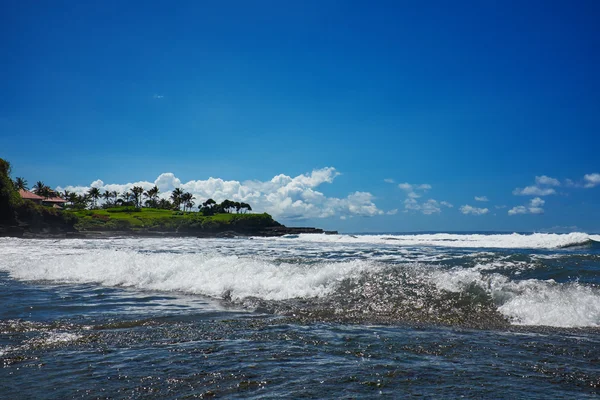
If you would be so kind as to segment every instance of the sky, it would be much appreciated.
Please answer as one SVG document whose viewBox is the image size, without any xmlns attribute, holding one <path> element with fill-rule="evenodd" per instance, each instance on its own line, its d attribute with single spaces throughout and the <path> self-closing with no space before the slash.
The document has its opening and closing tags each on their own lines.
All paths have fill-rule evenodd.
<svg viewBox="0 0 600 400">
<path fill-rule="evenodd" d="M 268 212 L 290 226 L 315 226 L 347 232 L 477 231 L 600 231 L 600 1 L 310 1 L 292 2 L 260 1 L 143 1 L 3 1 L 0 17 L 0 43 L 3 55 L 0 70 L 0 157 L 12 162 L 13 177 L 25 177 L 31 186 L 39 180 L 54 188 L 84 191 L 92 187 L 124 191 L 135 183 L 148 187 L 157 184 L 165 197 L 176 186 L 194 193 L 197 204 L 209 197 L 250 202 L 255 211 Z"/>
</svg>

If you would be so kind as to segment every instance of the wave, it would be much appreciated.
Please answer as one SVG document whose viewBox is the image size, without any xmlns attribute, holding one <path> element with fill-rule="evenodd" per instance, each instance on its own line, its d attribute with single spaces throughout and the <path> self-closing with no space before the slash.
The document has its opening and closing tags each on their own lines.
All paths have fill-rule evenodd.
<svg viewBox="0 0 600 400">
<path fill-rule="evenodd" d="M 550 249 L 567 248 L 581 246 L 591 246 L 598 249 L 600 245 L 600 235 L 589 235 L 585 233 L 576 232 L 567 234 L 551 234 L 545 233 L 523 234 L 448 234 L 444 233 L 432 234 L 388 235 L 347 235 L 301 234 L 294 238 L 273 238 L 267 239 L 276 241 L 289 240 L 299 240 L 308 242 L 331 243 L 367 243 L 379 245 L 384 244 L 398 246 L 426 246 L 464 248 L 497 248 L 512 249 L 517 248 L 528 249 Z"/>
<path fill-rule="evenodd" d="M 22 257 L 6 257 L 0 267 L 14 279 L 68 283 L 92 283 L 116 287 L 130 287 L 144 290 L 184 292 L 222 299 L 250 307 L 287 315 L 301 315 L 319 319 L 338 319 L 353 321 L 444 323 L 486 327 L 508 325 L 542 325 L 560 327 L 600 327 L 600 292 L 597 287 L 574 282 L 558 283 L 552 280 L 515 280 L 511 271 L 498 272 L 496 267 L 488 269 L 478 264 L 477 268 L 460 266 L 454 268 L 418 263 L 392 265 L 368 260 L 349 260 L 333 262 L 280 262 L 270 259 L 210 254 L 141 253 L 129 250 L 96 250 L 85 254 L 58 254 L 48 257 L 42 262 L 23 261 Z"/>
</svg>

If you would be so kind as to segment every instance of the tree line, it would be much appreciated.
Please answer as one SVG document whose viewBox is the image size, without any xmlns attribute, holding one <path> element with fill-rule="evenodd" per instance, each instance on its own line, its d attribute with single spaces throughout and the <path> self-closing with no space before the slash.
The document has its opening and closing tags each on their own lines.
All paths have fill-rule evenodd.
<svg viewBox="0 0 600 400">
<path fill-rule="evenodd" d="M 68 191 L 58 192 L 53 190 L 40 180 L 31 188 L 34 193 L 47 199 L 53 197 L 59 197 L 67 201 L 67 207 L 75 209 L 99 209 L 98 200 L 103 199 L 101 207 L 106 209 L 108 208 L 128 206 L 140 209 L 144 207 L 148 208 L 187 211 L 192 211 L 195 205 L 195 196 L 188 192 L 184 192 L 181 188 L 177 188 L 172 191 L 169 198 L 159 197 L 160 190 L 156 185 L 150 189 L 146 190 L 140 186 L 135 186 L 122 193 L 115 191 L 102 191 L 97 188 L 93 187 L 83 194 Z M 212 215 L 220 213 L 245 213 L 253 210 L 248 203 L 232 201 L 227 199 L 219 204 L 211 198 L 198 205 L 198 211 L 206 215 Z M 13 183 L 16 190 L 29 190 L 28 181 L 21 177 L 16 177 Z"/>
</svg>

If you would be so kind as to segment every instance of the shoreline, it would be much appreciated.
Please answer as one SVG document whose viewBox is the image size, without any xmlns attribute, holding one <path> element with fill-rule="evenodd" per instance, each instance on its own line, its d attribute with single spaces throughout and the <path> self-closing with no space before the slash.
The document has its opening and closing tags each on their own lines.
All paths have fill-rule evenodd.
<svg viewBox="0 0 600 400">
<path fill-rule="evenodd" d="M 338 234 L 338 231 L 327 231 L 319 228 L 309 227 L 290 227 L 282 226 L 268 227 L 256 230 L 248 229 L 238 231 L 234 230 L 210 231 L 184 231 L 180 232 L 176 231 L 126 230 L 55 231 L 49 230 L 32 231 L 22 226 L 6 226 L 0 226 L 0 237 L 13 237 L 25 239 L 96 239 L 119 238 L 187 238 L 191 237 L 202 238 L 231 238 L 254 237 L 279 237 L 287 235 L 307 234 Z"/>
</svg>

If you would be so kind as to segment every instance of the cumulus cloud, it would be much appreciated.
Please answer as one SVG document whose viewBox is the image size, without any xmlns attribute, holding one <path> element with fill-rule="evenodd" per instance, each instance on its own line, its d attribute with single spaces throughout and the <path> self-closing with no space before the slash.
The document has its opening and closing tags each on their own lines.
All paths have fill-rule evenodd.
<svg viewBox="0 0 600 400">
<path fill-rule="evenodd" d="M 397 186 L 408 194 L 407 196 L 414 199 L 419 198 L 427 191 L 431 189 L 431 185 L 427 184 L 417 184 L 401 183 Z"/>
<path fill-rule="evenodd" d="M 473 198 L 477 201 L 483 202 L 487 202 L 490 200 L 486 197 L 488 196 L 476 196 Z"/>
<path fill-rule="evenodd" d="M 483 215 L 488 213 L 490 209 L 486 208 L 479 208 L 468 205 L 464 205 L 460 207 L 461 214 L 462 213 L 466 215 Z"/>
<path fill-rule="evenodd" d="M 164 97 L 163 95 L 155 94 L 153 95 L 153 99 L 158 100 L 163 99 Z"/>
<path fill-rule="evenodd" d="M 415 211 L 420 212 L 426 215 L 429 215 L 441 212 L 441 206 L 435 199 L 430 199 L 420 204 L 415 198 L 407 198 L 404 203 L 405 205 L 405 212 L 410 211 Z"/>
<path fill-rule="evenodd" d="M 445 201 L 438 202 L 437 200 L 431 199 L 421 202 L 417 200 L 429 190 L 433 187 L 429 184 L 420 184 L 400 183 L 398 187 L 406 192 L 407 198 L 404 202 L 405 213 L 411 211 L 416 212 L 420 212 L 426 215 L 441 213 L 442 207 L 453 207 L 453 205 Z"/>
<path fill-rule="evenodd" d="M 427 184 L 417 184 L 401 183 L 397 186 L 401 189 L 407 192 L 410 196 L 411 193 L 413 195 L 409 197 L 417 198 L 421 196 L 421 194 L 432 188 L 431 185 Z"/>
<path fill-rule="evenodd" d="M 331 183 L 340 174 L 332 167 L 313 170 L 310 174 L 303 174 L 293 177 L 282 174 L 278 175 L 267 181 L 253 181 L 241 182 L 233 180 L 228 181 L 218 178 L 209 178 L 205 180 L 194 180 L 184 183 L 172 173 L 163 173 L 153 182 L 144 181 L 124 184 L 105 184 L 100 180 L 94 181 L 89 187 L 77 186 L 58 187 L 57 190 L 67 190 L 81 194 L 85 193 L 93 185 L 101 190 L 124 192 L 135 186 L 140 186 L 147 190 L 156 185 L 160 191 L 160 197 L 168 198 L 173 189 L 178 188 L 191 193 L 195 196 L 197 203 L 211 198 L 218 202 L 227 199 L 249 203 L 256 212 L 267 212 L 277 218 L 294 219 L 322 218 L 336 216 L 372 216 L 384 214 L 374 203 L 374 196 L 367 192 L 354 192 L 344 198 L 328 197 L 316 189 L 324 183 Z"/>
<path fill-rule="evenodd" d="M 541 207 L 545 204 L 545 200 L 538 197 L 531 199 L 528 205 L 517 206 L 512 208 L 508 212 L 509 215 L 526 214 L 543 214 L 545 210 Z"/>
<path fill-rule="evenodd" d="M 524 188 L 516 188 L 513 192 L 514 195 L 531 196 L 544 196 L 551 195 L 556 193 L 555 189 L 551 188 L 545 188 L 537 186 L 528 186 Z"/>
<path fill-rule="evenodd" d="M 546 196 L 556 194 L 556 190 L 552 187 L 560 186 L 560 183 L 557 179 L 544 175 L 540 176 L 535 176 L 535 185 L 528 186 L 524 188 L 517 188 L 512 191 L 513 195 L 530 196 Z"/>
<path fill-rule="evenodd" d="M 560 186 L 560 184 L 559 180 L 543 175 L 541 176 L 536 176 L 535 179 L 537 185 L 556 186 Z"/>
<path fill-rule="evenodd" d="M 526 214 L 527 212 L 527 208 L 524 206 L 516 206 L 509 210 L 508 213 L 509 215 Z"/>
<path fill-rule="evenodd" d="M 395 183 L 395 180 L 391 178 L 387 178 L 383 180 L 385 181 L 384 182 L 392 184 Z"/>
<path fill-rule="evenodd" d="M 586 174 L 584 177 L 585 184 L 584 185 L 585 188 L 591 188 L 600 185 L 600 173 L 593 173 L 591 174 Z"/>
<path fill-rule="evenodd" d="M 396 215 L 398 213 L 398 209 L 394 209 L 389 211 L 385 214 L 390 215 Z"/>
</svg>

